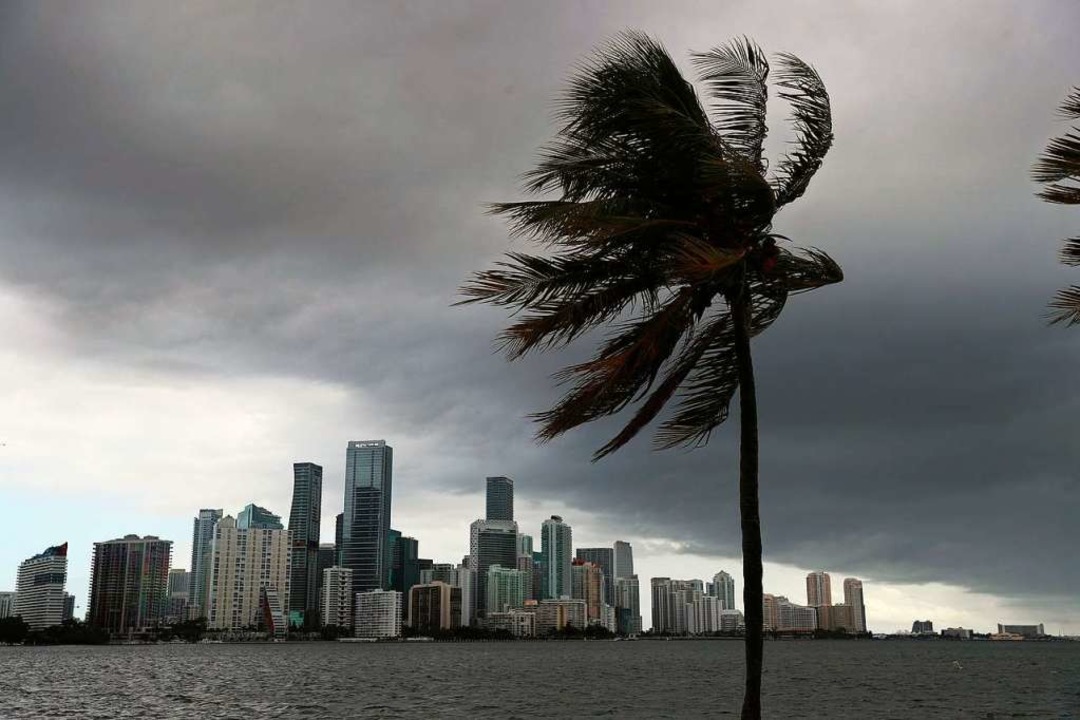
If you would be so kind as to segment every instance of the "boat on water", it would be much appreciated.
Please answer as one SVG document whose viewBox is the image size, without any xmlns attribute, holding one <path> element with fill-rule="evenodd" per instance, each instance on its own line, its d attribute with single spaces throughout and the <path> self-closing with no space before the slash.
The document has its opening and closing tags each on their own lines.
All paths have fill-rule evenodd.
<svg viewBox="0 0 1080 720">
<path fill-rule="evenodd" d="M 344 638 L 338 638 L 336 642 L 343 643 L 373 643 L 378 642 L 378 638 L 365 638 L 348 637 Z"/>
</svg>

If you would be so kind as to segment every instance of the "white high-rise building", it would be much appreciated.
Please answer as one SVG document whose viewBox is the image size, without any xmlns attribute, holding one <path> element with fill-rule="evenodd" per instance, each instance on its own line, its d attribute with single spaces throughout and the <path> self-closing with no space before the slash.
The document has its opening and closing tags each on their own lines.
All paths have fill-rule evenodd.
<svg viewBox="0 0 1080 720">
<path fill-rule="evenodd" d="M 708 586 L 708 594 L 719 599 L 722 610 L 730 610 L 735 609 L 735 585 L 733 577 L 725 571 L 721 571 L 713 576 L 713 581 Z"/>
<path fill-rule="evenodd" d="M 320 608 L 321 623 L 325 626 L 353 627 L 353 611 L 352 570 L 338 566 L 326 568 L 323 572 Z"/>
<path fill-rule="evenodd" d="M 812 607 L 832 605 L 831 586 L 831 579 L 829 573 L 822 571 L 809 573 L 806 578 L 807 598 L 807 605 Z"/>
<path fill-rule="evenodd" d="M 559 516 L 553 515 L 542 523 L 542 553 L 546 564 L 544 570 L 546 578 L 545 599 L 557 599 L 572 596 L 572 578 L 571 571 L 573 555 L 572 528 Z"/>
<path fill-rule="evenodd" d="M 844 604 L 852 606 L 854 615 L 854 622 L 856 631 L 861 633 L 867 631 L 865 608 L 863 596 L 863 588 L 861 580 L 854 578 L 847 578 L 843 581 L 844 595 Z"/>
<path fill-rule="evenodd" d="M 391 638 L 400 637 L 402 628 L 402 593 L 390 590 L 375 590 L 370 592 L 358 593 L 355 597 L 355 636 L 361 638 Z"/>
<path fill-rule="evenodd" d="M 13 614 L 14 604 L 16 593 L 11 591 L 4 592 L 0 592 L 0 619 L 12 616 Z"/>
<path fill-rule="evenodd" d="M 270 592 L 268 597 L 282 604 L 287 612 L 290 577 L 290 547 L 288 531 L 281 529 L 261 528 L 239 529 L 234 518 L 226 516 L 215 524 L 210 550 L 210 575 L 207 610 L 208 626 L 213 629 L 237 630 L 250 626 L 258 625 L 263 618 L 261 611 L 264 587 Z"/>
<path fill-rule="evenodd" d="M 64 544 L 51 547 L 21 563 L 17 573 L 16 594 L 12 614 L 20 617 L 32 629 L 41 629 L 62 623 L 64 612 L 68 545 Z"/>
</svg>

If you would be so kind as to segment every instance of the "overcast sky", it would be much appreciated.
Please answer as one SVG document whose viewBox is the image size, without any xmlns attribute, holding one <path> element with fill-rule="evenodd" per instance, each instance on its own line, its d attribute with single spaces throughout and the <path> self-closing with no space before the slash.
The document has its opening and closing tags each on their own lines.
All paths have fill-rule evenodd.
<svg viewBox="0 0 1080 720">
<path fill-rule="evenodd" d="M 527 250 L 482 205 L 518 197 L 518 178 L 553 132 L 552 105 L 576 61 L 618 30 L 635 27 L 656 35 L 688 71 L 687 54 L 749 34 L 769 52 L 792 51 L 817 67 L 833 98 L 836 144 L 806 196 L 777 218 L 776 231 L 831 253 L 846 270 L 844 283 L 798 298 L 755 347 L 759 375 L 766 591 L 806 600 L 802 577 L 813 568 L 863 579 L 871 629 L 888 632 L 920 619 L 987 630 L 996 622 L 1046 622 L 1049 631 L 1080 633 L 1080 440 L 1080 331 L 1044 327 L 1045 303 L 1071 275 L 1055 262 L 1060 239 L 1076 233 L 1080 213 L 1037 201 L 1027 172 L 1048 138 L 1065 130 L 1054 111 L 1080 76 L 1080 4 L 1065 0 L 1021 3 L 501 2 L 330 3 L 4 3 L 0 10 L 0 501 L 5 510 L 0 589 L 13 589 L 18 562 L 52 544 L 71 542 L 69 589 L 84 610 L 92 542 L 139 532 L 173 539 L 176 567 L 188 567 L 192 518 L 202 506 L 233 513 L 252 500 L 287 516 L 294 460 L 324 464 L 323 539 L 330 542 L 342 499 L 346 441 L 383 438 L 396 448 L 393 526 L 420 539 L 421 556 L 454 563 L 467 551 L 468 523 L 483 514 L 483 476 L 514 476 L 522 531 L 537 535 L 544 516 L 563 513 L 579 546 L 631 541 L 641 576 L 707 577 L 723 567 L 740 578 L 735 427 L 725 427 L 703 451 L 653 453 L 645 438 L 597 465 L 588 460 L 614 426 L 585 428 L 547 446 L 535 446 L 527 413 L 546 408 L 556 396 L 548 375 L 573 354 L 507 365 L 491 346 L 506 317 L 488 308 L 451 308 L 458 285 L 509 249 Z M 782 105 L 770 115 L 773 155 L 785 142 Z"/>
</svg>

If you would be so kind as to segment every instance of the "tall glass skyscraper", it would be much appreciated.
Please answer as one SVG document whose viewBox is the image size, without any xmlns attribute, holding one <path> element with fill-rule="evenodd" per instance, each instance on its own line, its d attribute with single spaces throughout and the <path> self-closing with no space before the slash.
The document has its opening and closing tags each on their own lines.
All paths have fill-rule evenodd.
<svg viewBox="0 0 1080 720">
<path fill-rule="evenodd" d="M 599 547 L 601 548 L 579 548 L 576 552 L 576 559 L 596 565 L 603 574 L 603 603 L 614 605 L 615 593 L 614 585 L 615 575 L 614 568 L 615 562 L 613 548 Z"/>
<path fill-rule="evenodd" d="M 207 616 L 211 554 L 211 546 L 213 539 L 215 526 L 223 517 L 223 509 L 201 509 L 193 521 L 192 555 L 190 569 L 191 573 L 188 606 L 190 617 L 194 619 Z"/>
<path fill-rule="evenodd" d="M 236 527 L 239 529 L 284 529 L 284 525 L 281 522 L 281 517 L 277 515 L 265 508 L 258 506 L 253 503 L 249 503 L 238 515 L 236 521 Z"/>
<path fill-rule="evenodd" d="M 544 590 L 546 599 L 555 599 L 571 596 L 572 587 L 571 580 L 571 568 L 573 549 L 571 527 L 564 522 L 561 516 L 553 515 L 542 523 L 542 550 L 546 580 Z"/>
<path fill-rule="evenodd" d="M 486 477 L 486 520 L 514 521 L 514 483 L 511 478 L 500 476 Z"/>
<path fill-rule="evenodd" d="M 319 564 L 319 548 L 321 520 L 322 466 L 310 462 L 294 463 L 294 487 L 288 527 L 291 551 L 291 573 L 288 611 L 307 626 L 318 610 Z"/>
<path fill-rule="evenodd" d="M 470 525 L 470 566 L 476 571 L 477 591 L 475 599 L 477 613 L 486 612 L 488 571 L 490 567 L 497 565 L 507 569 L 517 569 L 517 524 L 511 521 L 499 520 L 477 520 Z"/>
<path fill-rule="evenodd" d="M 625 577 L 631 577 L 635 575 L 634 568 L 632 547 L 629 542 L 621 541 L 614 542 L 614 574 L 616 578 Z"/>
<path fill-rule="evenodd" d="M 342 536 L 341 565 L 353 571 L 353 593 L 385 589 L 388 581 L 389 543 L 392 485 L 393 449 L 382 440 L 369 441 L 350 441 L 347 447 Z"/>
<path fill-rule="evenodd" d="M 733 577 L 725 571 L 721 571 L 713 576 L 713 581 L 708 584 L 708 594 L 719 599 L 720 607 L 723 610 L 735 610 L 735 585 Z"/>
</svg>

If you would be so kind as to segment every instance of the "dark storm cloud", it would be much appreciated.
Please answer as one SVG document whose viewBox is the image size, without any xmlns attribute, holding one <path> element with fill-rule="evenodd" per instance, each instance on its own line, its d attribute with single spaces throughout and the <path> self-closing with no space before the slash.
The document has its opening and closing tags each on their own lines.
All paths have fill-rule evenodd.
<svg viewBox="0 0 1080 720">
<path fill-rule="evenodd" d="M 880 580 L 946 581 L 1003 594 L 1080 595 L 1072 552 L 1078 537 L 1080 447 L 1071 421 L 1080 409 L 1076 333 L 1044 329 L 1038 316 L 1063 275 L 1054 263 L 1055 243 L 1074 229 L 1077 218 L 1033 200 L 1026 168 L 1055 128 L 1051 114 L 1080 63 L 1068 32 L 1080 15 L 1067 4 L 963 5 L 940 11 L 930 27 L 922 14 L 852 4 L 810 18 L 746 7 L 685 6 L 684 13 L 572 3 L 541 9 L 486 3 L 393 6 L 163 6 L 8 5 L 0 34 L 4 111 L 0 117 L 0 278 L 58 303 L 74 352 L 168 372 L 285 375 L 344 383 L 375 397 L 390 417 L 477 455 L 477 466 L 516 474 L 526 495 L 560 499 L 640 533 L 672 538 L 699 552 L 738 555 L 734 428 L 723 428 L 704 451 L 651 454 L 646 439 L 597 466 L 586 459 L 616 426 L 591 427 L 536 451 L 523 416 L 555 398 L 545 375 L 569 357 L 544 357 L 507 367 L 489 348 L 503 317 L 486 309 L 449 309 L 458 283 L 507 247 L 503 227 L 482 215 L 482 203 L 513 196 L 515 179 L 551 132 L 550 102 L 575 58 L 625 25 L 659 33 L 677 57 L 747 31 L 771 50 L 792 49 L 818 65 L 834 96 L 838 143 L 807 197 L 778 219 L 777 230 L 834 253 L 848 272 L 845 284 L 798 299 L 757 346 L 762 400 L 762 493 L 768 558 L 804 566 L 841 566 Z M 475 478 L 433 474 L 430 481 L 454 491 L 475 485 Z M 772 148 L 783 145 L 778 116 Z"/>
</svg>

